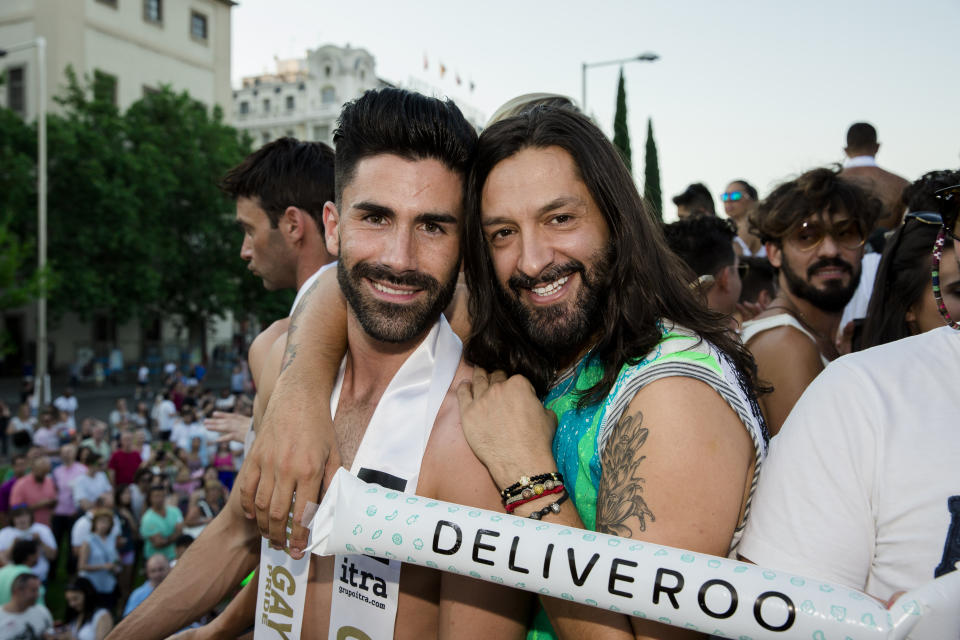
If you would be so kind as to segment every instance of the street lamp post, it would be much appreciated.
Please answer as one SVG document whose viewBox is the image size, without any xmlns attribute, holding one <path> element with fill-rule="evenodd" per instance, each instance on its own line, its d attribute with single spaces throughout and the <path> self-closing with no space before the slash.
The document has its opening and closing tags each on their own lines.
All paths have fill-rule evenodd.
<svg viewBox="0 0 960 640">
<path fill-rule="evenodd" d="M 660 58 L 657 54 L 650 52 L 646 52 L 634 57 L 616 60 L 590 63 L 582 62 L 581 94 L 582 98 L 581 103 L 581 107 L 584 113 L 587 114 L 586 91 L 586 81 L 588 68 L 620 64 L 625 64 L 631 62 L 654 62 Z"/>
<path fill-rule="evenodd" d="M 44 272 L 47 261 L 47 142 L 46 85 L 45 38 L 41 36 L 34 40 L 6 47 L 0 49 L 0 58 L 12 52 L 35 47 L 37 55 L 37 91 L 38 155 L 37 181 L 38 249 L 38 267 L 40 274 Z M 47 304 L 45 283 L 41 285 L 38 299 L 36 359 L 35 374 L 35 393 L 40 407 L 45 402 L 47 367 Z"/>
</svg>

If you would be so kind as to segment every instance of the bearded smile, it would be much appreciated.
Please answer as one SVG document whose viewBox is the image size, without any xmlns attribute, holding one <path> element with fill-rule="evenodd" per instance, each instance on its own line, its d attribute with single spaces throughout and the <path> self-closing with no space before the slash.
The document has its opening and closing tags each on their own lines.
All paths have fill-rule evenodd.
<svg viewBox="0 0 960 640">
<path fill-rule="evenodd" d="M 538 304 L 552 303 L 563 297 L 564 293 L 571 287 L 566 286 L 571 279 L 573 274 L 569 274 L 553 281 L 539 286 L 528 288 L 529 298 L 533 303 Z"/>
</svg>

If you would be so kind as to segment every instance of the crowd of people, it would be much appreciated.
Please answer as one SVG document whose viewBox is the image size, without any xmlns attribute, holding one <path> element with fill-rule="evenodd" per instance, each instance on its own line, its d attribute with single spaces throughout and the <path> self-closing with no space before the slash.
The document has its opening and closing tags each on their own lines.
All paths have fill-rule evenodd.
<svg viewBox="0 0 960 640">
<path fill-rule="evenodd" d="M 152 395 L 149 388 L 150 373 L 139 375 L 133 397 L 116 398 L 115 408 L 98 417 L 84 411 L 72 388 L 65 388 L 52 404 L 35 410 L 26 396 L 15 412 L 3 411 L 2 442 L 10 467 L 0 489 L 0 639 L 51 637 L 58 640 L 102 640 L 117 622 L 145 600 L 202 530 L 223 509 L 242 459 L 242 446 L 230 441 L 236 431 L 245 431 L 250 422 L 252 402 L 241 383 L 215 390 L 206 388 L 195 367 L 184 374 L 171 362 L 153 376 L 161 390 Z M 50 591 L 63 595 L 58 602 L 50 602 Z M 55 620 L 50 610 L 63 613 Z"/>
<path fill-rule="evenodd" d="M 696 182 L 674 199 L 680 221 L 664 224 L 650 213 L 620 155 L 598 128 L 564 97 L 539 94 L 505 104 L 479 137 L 453 103 L 387 87 L 345 105 L 331 147 L 285 138 L 265 145 L 228 173 L 221 186 L 236 202 L 243 258 L 268 289 L 297 289 L 293 308 L 256 338 L 247 355 L 256 399 L 204 392 L 198 376 L 169 380 L 153 406 L 131 417 L 121 403 L 107 421 L 66 428 L 78 410 L 75 398 L 40 412 L 29 442 L 16 444 L 7 538 L 15 539 L 9 554 L 11 596 L 4 613 L 26 615 L 46 568 L 57 566 L 58 541 L 70 531 L 69 619 L 74 628 L 106 633 L 119 609 L 127 613 L 110 638 L 163 638 L 196 623 L 181 638 L 238 637 L 257 624 L 302 631 L 302 637 L 687 638 L 697 634 L 642 617 L 599 609 L 410 564 L 352 556 L 335 560 L 397 597 L 374 608 L 336 587 L 334 558 L 303 556 L 308 538 L 302 515 L 338 466 L 394 490 L 718 556 L 728 556 L 853 587 L 884 602 L 949 571 L 960 559 L 960 474 L 954 379 L 960 372 L 960 279 L 955 226 L 960 204 L 960 170 L 932 171 L 911 183 L 877 166 L 877 131 L 865 122 L 849 127 L 844 167 L 818 167 L 788 178 L 764 195 L 744 178 L 734 178 L 720 195 L 727 217 L 718 216 L 710 189 Z M 301 608 L 258 602 L 257 580 L 242 581 L 259 565 L 259 578 L 288 570 L 283 589 L 305 599 Z M 244 463 L 232 492 L 224 495 L 239 452 L 218 438 L 243 442 Z M 7 427 L 12 439 L 31 418 L 28 406 Z M 226 419 L 217 409 L 253 415 L 252 421 Z M 199 534 L 180 556 L 181 535 Z M 130 592 L 141 566 L 148 582 Z M 29 616 L 50 625 L 41 609 Z"/>
</svg>

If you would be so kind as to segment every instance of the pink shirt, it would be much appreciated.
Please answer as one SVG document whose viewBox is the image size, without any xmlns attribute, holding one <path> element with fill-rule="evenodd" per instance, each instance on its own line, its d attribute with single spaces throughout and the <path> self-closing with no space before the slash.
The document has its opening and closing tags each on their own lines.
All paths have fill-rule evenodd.
<svg viewBox="0 0 960 640">
<path fill-rule="evenodd" d="M 74 502 L 73 498 L 72 485 L 75 479 L 87 473 L 87 467 L 79 462 L 74 462 L 69 468 L 65 465 L 61 465 L 55 468 L 52 473 L 57 489 L 57 495 L 58 501 L 54 509 L 53 514 L 58 515 L 71 516 L 76 514 L 78 509 Z"/>
<path fill-rule="evenodd" d="M 48 473 L 39 484 L 31 472 L 14 483 L 10 498 L 11 508 L 19 504 L 25 503 L 29 506 L 40 502 L 57 498 L 57 491 L 52 478 Z M 34 510 L 34 521 L 50 526 L 52 508 Z"/>
</svg>

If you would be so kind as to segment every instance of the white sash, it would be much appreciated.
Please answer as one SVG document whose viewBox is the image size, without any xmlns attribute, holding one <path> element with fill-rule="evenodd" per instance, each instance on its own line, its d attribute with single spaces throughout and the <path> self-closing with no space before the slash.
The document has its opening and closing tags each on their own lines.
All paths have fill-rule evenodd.
<svg viewBox="0 0 960 640">
<path fill-rule="evenodd" d="M 367 427 L 350 472 L 361 479 L 398 491 L 415 493 L 419 477 L 421 463 L 434 422 L 459 365 L 462 344 L 442 316 L 425 339 L 401 366 L 382 396 Z M 339 640 L 388 640 L 394 637 L 401 564 L 398 560 L 387 561 L 363 555 L 337 555 L 335 560 L 330 617 L 329 638 Z M 342 384 L 342 371 L 332 394 L 331 409 L 335 413 Z"/>
<path fill-rule="evenodd" d="M 434 422 L 459 365 L 463 345 L 442 316 L 428 335 L 400 367 L 381 398 L 367 427 L 350 472 L 363 480 L 414 494 L 418 481 L 421 462 Z M 393 638 L 399 588 L 400 562 L 380 560 L 361 555 L 338 555 L 335 560 L 329 637 L 339 640 L 374 640 Z M 310 554 L 299 560 L 292 559 L 285 551 L 271 548 L 264 538 L 261 547 L 255 640 L 297 640 L 300 636 Z M 335 415 L 342 387 L 344 371 L 342 367 L 331 397 L 331 412 Z M 314 526 L 319 525 L 323 515 L 317 514 Z"/>
</svg>

